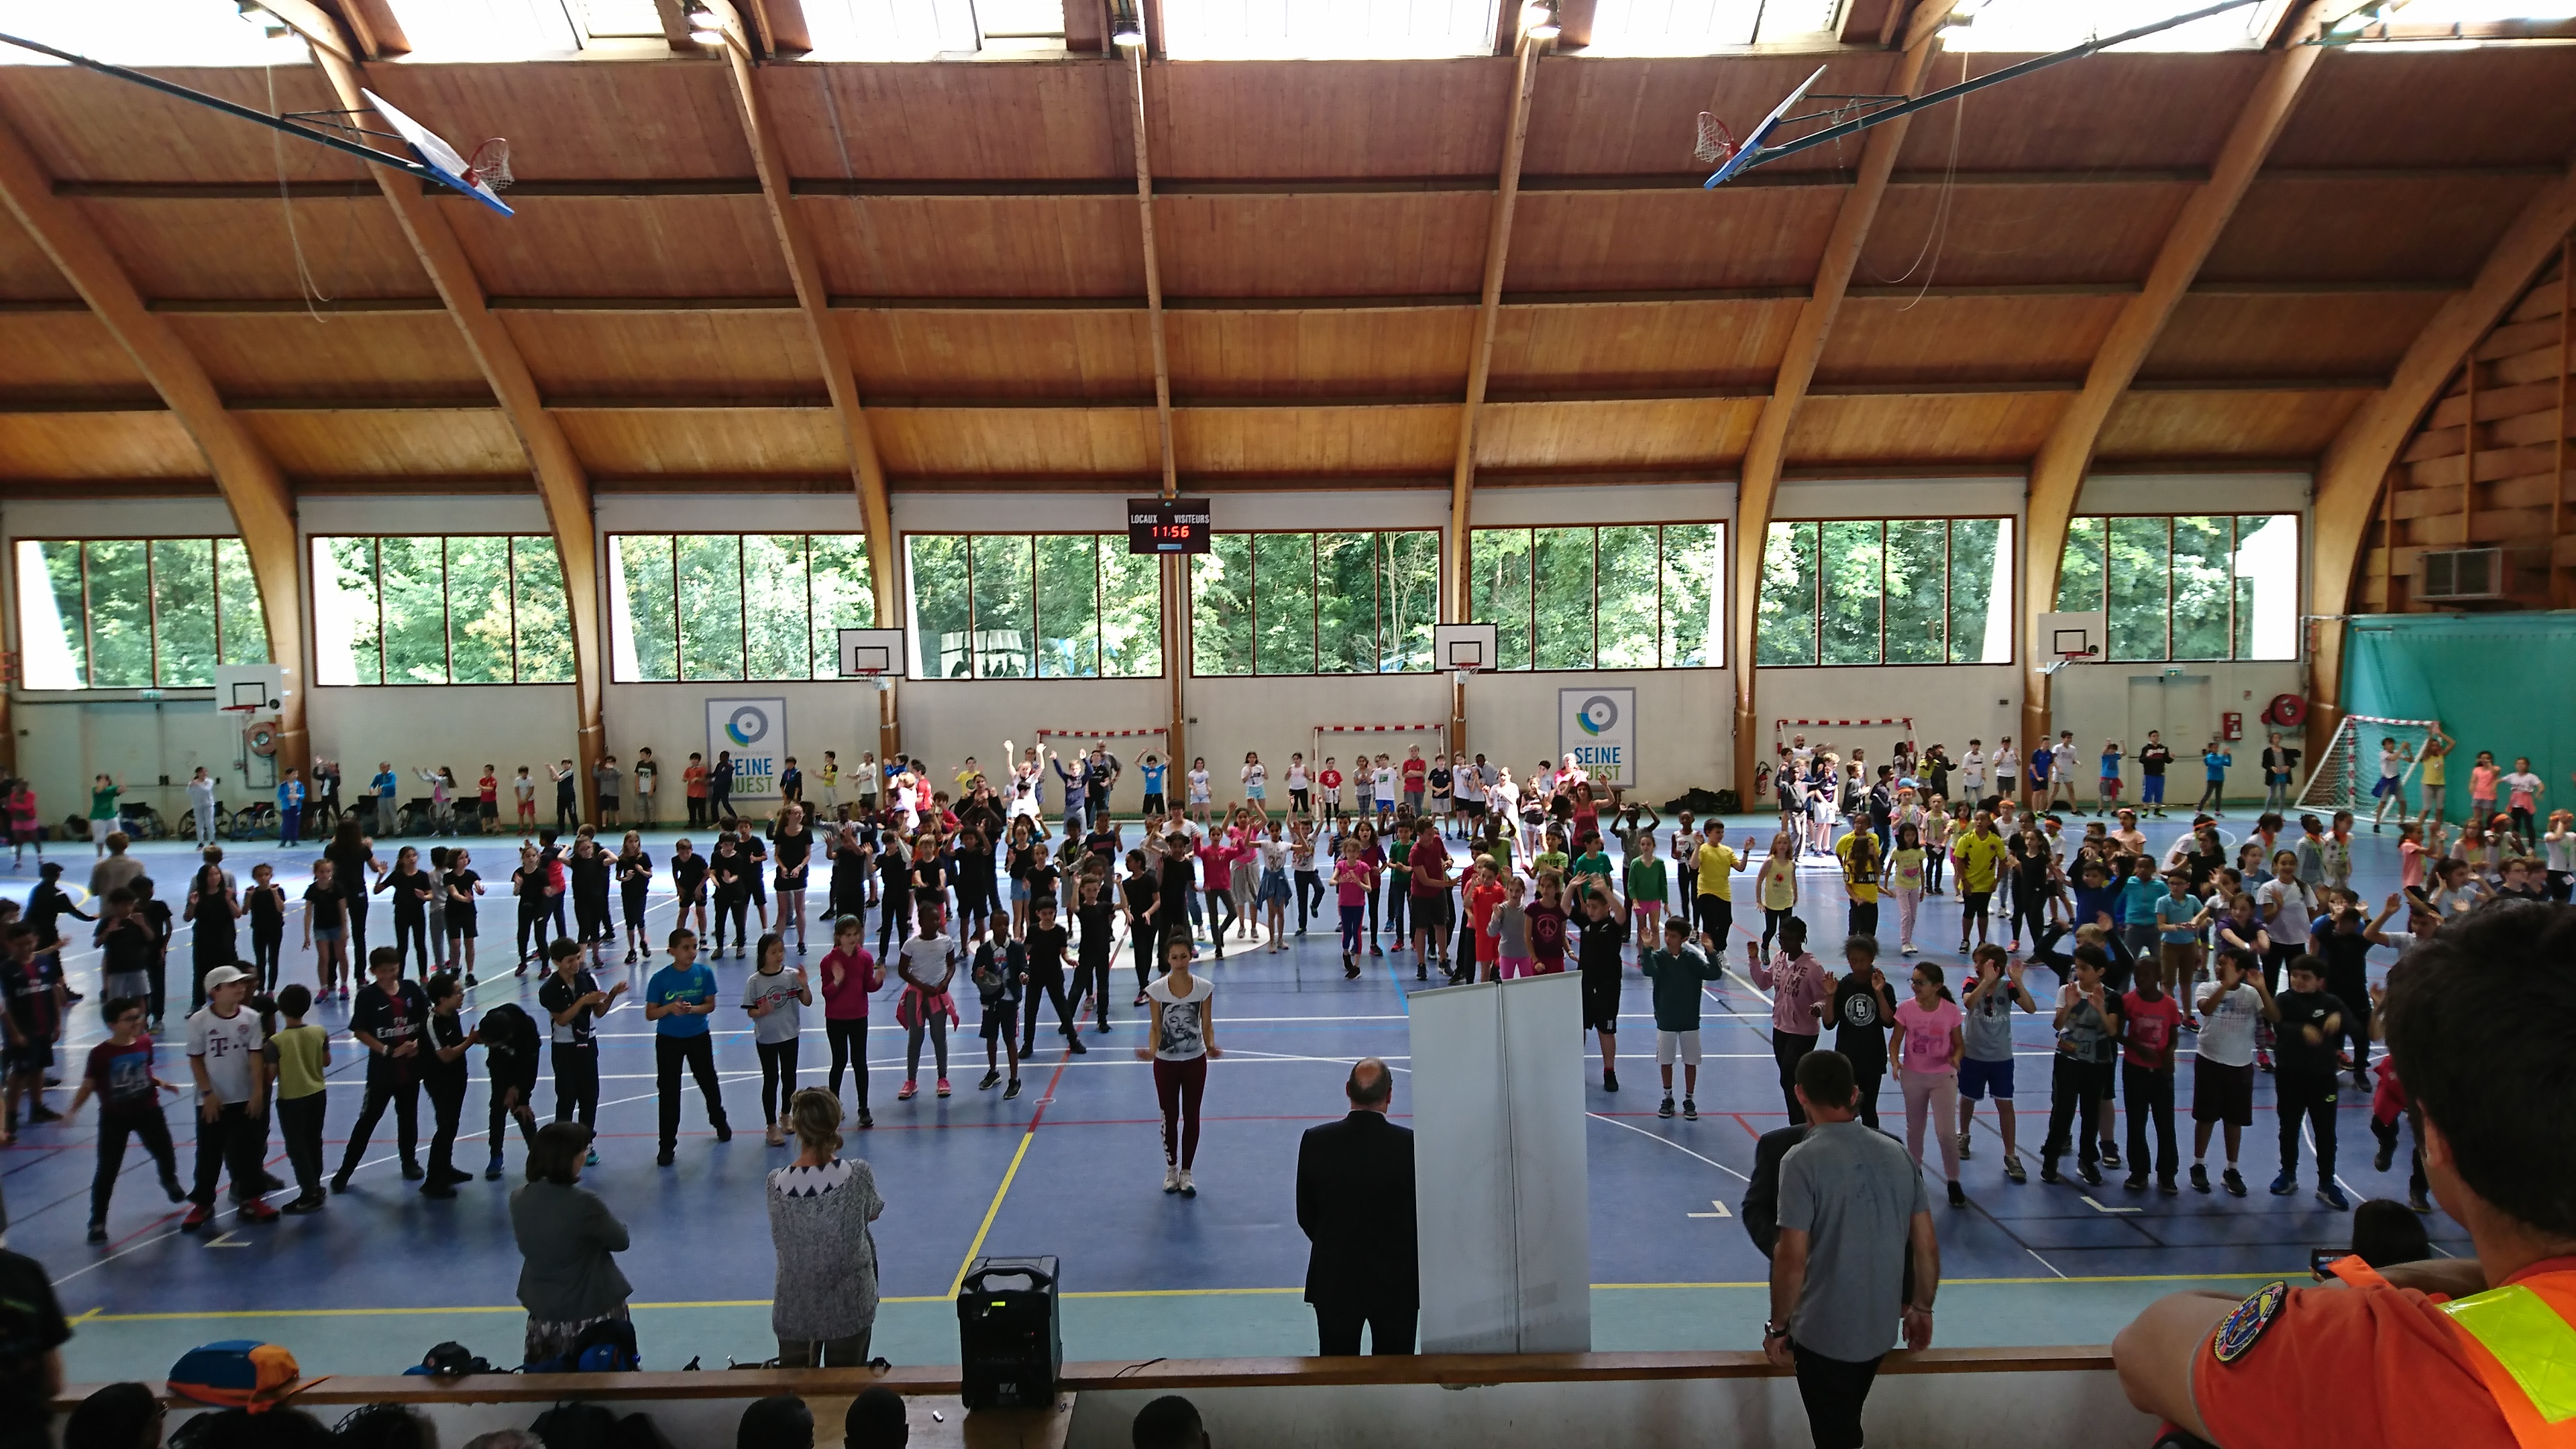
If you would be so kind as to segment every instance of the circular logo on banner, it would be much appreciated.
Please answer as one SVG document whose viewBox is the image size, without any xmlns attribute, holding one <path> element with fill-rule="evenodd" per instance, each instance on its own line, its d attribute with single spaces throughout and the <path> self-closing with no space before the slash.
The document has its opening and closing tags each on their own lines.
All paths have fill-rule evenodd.
<svg viewBox="0 0 2576 1449">
<path fill-rule="evenodd" d="M 1586 700 L 1578 711 L 1577 722 L 1587 734 L 1597 736 L 1615 727 L 1620 717 L 1616 703 L 1607 695 L 1595 695 Z"/>
<path fill-rule="evenodd" d="M 763 739 L 770 732 L 770 722 L 765 710 L 755 706 L 745 705 L 736 707 L 726 722 L 725 729 L 728 736 L 737 747 L 748 747 Z"/>
</svg>

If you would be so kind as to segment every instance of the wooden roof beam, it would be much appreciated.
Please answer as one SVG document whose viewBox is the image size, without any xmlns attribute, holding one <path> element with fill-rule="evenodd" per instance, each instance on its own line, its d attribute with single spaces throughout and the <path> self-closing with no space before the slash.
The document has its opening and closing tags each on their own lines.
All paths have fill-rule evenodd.
<svg viewBox="0 0 2576 1449">
<path fill-rule="evenodd" d="M 750 41 L 744 21 L 729 0 L 703 0 L 718 17 L 727 43 L 721 48 L 739 118 L 753 156 L 763 195 L 821 369 L 858 499 L 869 559 L 875 622 L 882 627 L 898 627 L 902 619 L 896 545 L 884 468 L 862 402 L 847 338 L 833 315 L 814 240 L 796 209 L 782 140 L 752 71 Z M 879 755 L 895 759 L 901 750 L 895 691 L 879 692 Z"/>
<path fill-rule="evenodd" d="M 281 768 L 304 768 L 309 762 L 302 659 L 303 611 L 298 529 L 292 494 L 278 466 L 247 428 L 226 409 L 210 377 L 166 319 L 151 312 L 108 246 L 75 205 L 54 196 L 50 178 L 14 127 L 0 119 L 0 200 L 136 364 L 203 453 L 240 533 L 261 599 L 272 659 L 286 667 L 277 760 Z M 5 699 L 0 699 L 0 757 L 15 762 L 14 731 L 5 729 Z"/>
<path fill-rule="evenodd" d="M 1508 0 L 1502 8 L 1514 38 L 1515 67 L 1504 148 L 1489 225 L 1478 310 L 1471 338 L 1469 363 L 1453 463 L 1450 547 L 1443 553 L 1449 573 L 1441 617 L 1455 623 L 1471 619 L 1469 543 L 1471 535 L 1477 421 L 1486 395 L 1529 123 L 1529 113 L 1536 77 L 1535 63 L 1541 43 L 1519 33 L 1518 8 Z M 1461 748 L 1462 740 L 1452 737 L 1449 745 Z"/>
<path fill-rule="evenodd" d="M 1748 801 L 1752 798 L 1758 738 L 1755 654 L 1764 548 L 1793 416 L 1806 395 L 1910 127 L 1909 117 L 1900 117 L 1868 131 L 1854 185 L 1844 197 L 1822 253 L 1813 288 L 1792 329 L 1772 389 L 1749 442 L 1739 481 L 1729 602 L 1731 651 L 1727 658 L 1736 690 L 1732 735 L 1736 790 Z M 1946 0 L 1929 0 L 1907 32 L 1907 46 L 1892 78 L 1889 90 L 1911 96 L 1921 92 L 1931 57 L 1938 49 L 1938 25 L 1923 20 L 1923 11 L 1949 12 Z"/>
<path fill-rule="evenodd" d="M 2236 117 L 2206 182 L 2193 192 L 2165 238 L 2142 290 L 2126 301 L 2091 363 L 2084 388 L 2060 416 L 2033 462 L 2022 541 L 2024 585 L 2021 594 L 2024 682 L 2022 729 L 2026 748 L 2051 734 L 2050 683 L 2038 645 L 2038 616 L 2056 608 L 2062 555 L 2070 522 L 2102 431 L 2265 162 L 2325 51 L 2299 41 L 2314 34 L 2320 16 L 2335 0 L 2308 0 L 2288 34 L 2295 38 L 2273 46 L 2260 76 Z"/>
<path fill-rule="evenodd" d="M 2571 166 L 2556 183 L 2534 196 L 2490 252 L 2469 288 L 2448 300 L 2413 341 L 2386 386 L 2347 420 L 2320 460 L 2315 479 L 2308 614 L 2320 621 L 2311 658 L 2307 731 L 2311 750 L 2326 748 L 2337 729 L 2346 614 L 2376 501 L 2416 424 L 2435 403 L 2471 348 L 2498 324 L 2576 230 L 2576 166 Z"/>
<path fill-rule="evenodd" d="M 593 774 L 604 753 L 604 641 L 599 609 L 601 590 L 591 492 L 586 471 L 555 418 L 547 411 L 533 377 L 507 328 L 492 312 L 485 293 L 449 223 L 410 175 L 372 166 L 375 180 L 524 450 L 558 550 L 574 655 L 576 754 L 585 818 L 595 805 Z M 372 109 L 363 92 L 367 79 L 330 19 L 308 5 L 309 16 L 276 12 L 311 42 L 315 59 L 343 107 L 354 112 Z"/>
</svg>

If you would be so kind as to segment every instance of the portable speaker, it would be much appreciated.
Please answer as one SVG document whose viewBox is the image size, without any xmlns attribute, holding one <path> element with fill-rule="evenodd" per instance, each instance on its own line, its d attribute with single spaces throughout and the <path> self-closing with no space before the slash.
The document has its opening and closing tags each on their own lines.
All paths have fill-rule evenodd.
<svg viewBox="0 0 2576 1449">
<path fill-rule="evenodd" d="M 964 1277 L 957 1303 L 961 1335 L 962 1399 L 967 1408 L 1039 1408 L 1053 1405 L 1062 1358 L 1057 1257 L 986 1257 L 977 1259 Z M 1004 1286 L 1016 1280 L 1026 1286 Z"/>
</svg>

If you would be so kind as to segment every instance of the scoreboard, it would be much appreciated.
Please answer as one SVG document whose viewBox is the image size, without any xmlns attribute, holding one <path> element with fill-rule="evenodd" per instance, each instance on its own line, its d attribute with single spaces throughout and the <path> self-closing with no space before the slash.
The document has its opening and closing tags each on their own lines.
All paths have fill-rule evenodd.
<svg viewBox="0 0 2576 1449">
<path fill-rule="evenodd" d="M 1211 516 L 1208 498 L 1164 498 L 1128 499 L 1127 512 L 1130 554 L 1199 554 L 1208 552 L 1211 545 Z"/>
</svg>

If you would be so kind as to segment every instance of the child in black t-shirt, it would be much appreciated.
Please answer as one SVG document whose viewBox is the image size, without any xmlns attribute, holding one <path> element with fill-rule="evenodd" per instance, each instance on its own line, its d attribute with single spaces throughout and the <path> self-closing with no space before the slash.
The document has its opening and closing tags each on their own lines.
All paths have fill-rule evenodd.
<svg viewBox="0 0 2576 1449">
<path fill-rule="evenodd" d="M 475 972 L 477 928 L 477 909 L 475 897 L 485 892 L 479 875 L 470 868 L 471 857 L 469 851 L 459 848 L 449 851 L 448 867 L 441 879 L 440 890 L 445 899 L 446 955 L 451 962 L 456 961 L 461 953 L 464 985 L 471 987 L 479 984 Z"/>
<path fill-rule="evenodd" d="M 349 997 L 347 960 L 345 955 L 347 934 L 346 897 L 334 878 L 334 864 L 327 860 L 316 860 L 313 866 L 312 882 L 302 894 L 305 905 L 303 946 L 316 955 L 317 999 L 335 994 L 344 1001 Z"/>
<path fill-rule="evenodd" d="M 1081 903 L 1075 912 L 1080 929 L 1077 972 L 1069 997 L 1078 1018 L 1084 993 L 1092 994 L 1098 1032 L 1109 1032 L 1108 1003 L 1108 981 L 1119 911 L 1117 898 L 1109 891 L 1105 875 L 1086 869 L 1081 886 Z"/>
<path fill-rule="evenodd" d="M 136 895 L 136 914 L 144 920 L 153 937 L 149 969 L 149 1020 L 146 1029 L 157 1036 L 163 1031 L 166 995 L 166 973 L 168 954 L 174 931 L 172 911 L 166 903 L 157 898 L 154 882 L 147 876 L 136 877 L 129 887 Z M 344 1000 L 348 994 L 344 987 L 341 993 Z"/>
<path fill-rule="evenodd" d="M 1027 976 L 1027 947 L 999 932 L 978 946 L 970 973 L 981 1003 L 980 1034 L 987 1049 L 988 1071 L 978 1083 L 978 1090 L 988 1090 L 1002 1080 L 998 1054 L 1007 1052 L 1009 1076 L 1004 1099 L 1015 1098 L 1020 1090 L 1019 1064 L 1020 1054 L 1014 1030 Z"/>
<path fill-rule="evenodd" d="M 1076 1054 L 1086 1053 L 1066 992 L 1064 956 L 1070 942 L 1070 932 L 1059 921 L 1056 900 L 1049 894 L 1033 901 L 1033 923 L 1026 936 L 1027 965 L 1022 977 L 1026 991 L 1018 1055 L 1026 1057 L 1032 1054 L 1041 995 L 1052 1000 L 1059 1019 L 1059 1032 L 1068 1039 L 1068 1050 Z"/>
<path fill-rule="evenodd" d="M 2278 1009 L 2275 1083 L 2278 1102 L 2281 1170 L 2269 1189 L 2277 1197 L 2296 1193 L 2301 1127 L 2304 1121 L 2313 1136 L 2318 1172 L 2317 1200 L 2339 1212 L 2351 1206 L 2335 1180 L 2337 1095 L 2340 1041 L 2349 1012 L 2344 1003 L 2325 989 L 2326 963 L 2314 955 L 2300 955 L 2288 963 L 2288 989 L 2275 998 Z"/>
<path fill-rule="evenodd" d="M 158 1167 L 162 1187 L 171 1203 L 184 1202 L 186 1195 L 176 1176 L 175 1153 L 159 1097 L 162 1092 L 178 1093 L 180 1087 L 157 1078 L 152 1040 L 143 1034 L 145 1003 L 133 997 L 117 996 L 105 1003 L 110 1037 L 90 1050 L 80 1084 L 65 1115 L 76 1116 L 83 1103 L 95 1094 L 100 1101 L 97 1161 L 87 1241 L 106 1242 L 106 1212 L 122 1168 L 128 1136 L 139 1138 Z"/>
<path fill-rule="evenodd" d="M 263 861 L 252 869 L 252 885 L 244 896 L 244 910 L 250 921 L 254 963 L 262 991 L 274 991 L 278 986 L 287 901 L 285 889 L 274 882 L 274 867 Z"/>
</svg>

